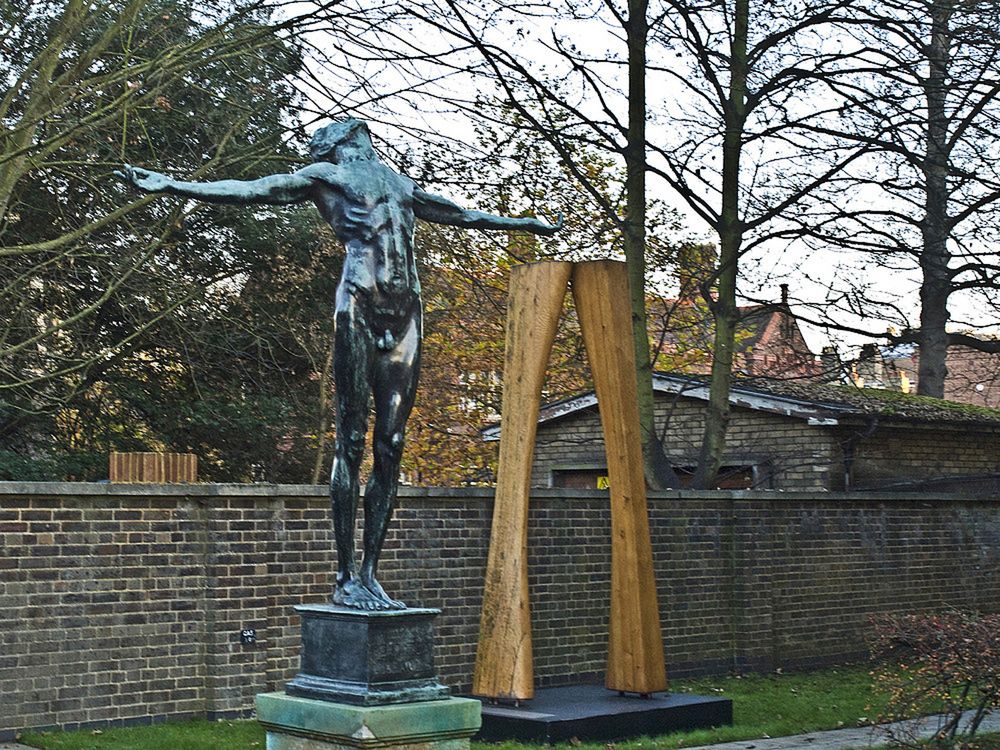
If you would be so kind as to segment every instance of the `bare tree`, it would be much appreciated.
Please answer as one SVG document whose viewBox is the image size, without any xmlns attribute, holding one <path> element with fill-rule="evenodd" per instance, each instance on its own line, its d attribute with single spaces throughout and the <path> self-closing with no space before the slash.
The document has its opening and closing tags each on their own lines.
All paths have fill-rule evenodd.
<svg viewBox="0 0 1000 750">
<path fill-rule="evenodd" d="M 401 98 L 419 112 L 442 107 L 465 114 L 469 120 L 510 126 L 512 111 L 521 128 L 544 138 L 593 202 L 617 228 L 628 267 L 641 418 L 647 479 L 655 487 L 676 486 L 677 478 L 664 456 L 653 421 L 652 379 L 646 317 L 646 196 L 645 99 L 646 46 L 649 29 L 646 0 L 630 0 L 625 7 L 595 4 L 612 12 L 602 20 L 626 38 L 620 62 L 627 67 L 627 102 L 620 114 L 607 109 L 608 118 L 588 118 L 573 102 L 579 92 L 567 90 L 537 70 L 528 57 L 513 52 L 506 39 L 514 32 L 528 43 L 532 17 L 542 25 L 560 16 L 570 20 L 595 20 L 593 9 L 568 5 L 556 8 L 542 3 L 525 3 L 512 10 L 502 3 L 491 2 L 475 7 L 449 0 L 425 3 L 401 0 L 349 21 L 345 42 L 323 58 L 328 71 L 341 73 L 344 59 L 362 59 L 375 74 L 359 81 L 357 67 L 348 73 L 356 86 L 341 86 L 342 94 L 324 97 L 350 102 L 368 115 L 382 112 L 405 132 L 435 139 L 439 135 L 402 124 L 397 112 L 382 110 L 399 105 Z M 616 195 L 608 194 L 578 155 L 591 153 L 594 148 L 613 154 L 625 164 L 624 212 Z M 568 62 L 578 84 L 591 93 L 603 89 L 562 38 L 543 43 L 547 53 Z M 444 168 L 427 160 L 424 179 L 439 179 Z M 395 88 L 378 84 L 386 69 L 391 69 Z M 468 96 L 471 87 L 481 95 Z M 325 88 L 316 77 L 316 89 Z M 462 83 L 447 87 L 453 79 Z"/>
<path fill-rule="evenodd" d="M 806 197 L 857 159 L 863 147 L 842 148 L 819 142 L 813 127 L 831 116 L 837 105 L 816 96 L 826 71 L 840 67 L 851 55 L 826 43 L 833 24 L 851 4 L 851 0 L 811 0 L 802 3 L 751 5 L 748 0 L 664 0 L 665 14 L 653 37 L 660 48 L 677 56 L 665 70 L 684 93 L 665 113 L 677 138 L 655 145 L 650 170 L 663 178 L 718 237 L 719 261 L 714 273 L 703 284 L 702 292 L 715 321 L 712 373 L 706 423 L 694 486 L 711 487 L 724 453 L 735 337 L 740 318 L 736 301 L 741 259 L 756 250 L 781 251 L 780 239 L 804 209 Z M 807 156 L 819 148 L 828 159 L 823 165 Z"/>
<path fill-rule="evenodd" d="M 882 301 L 857 282 L 836 297 L 850 300 L 850 312 L 890 318 L 903 330 L 886 338 L 894 342 L 913 342 L 919 345 L 918 393 L 942 398 L 947 370 L 945 362 L 949 345 L 964 345 L 983 351 L 1000 352 L 999 342 L 948 330 L 955 295 L 979 295 L 979 310 L 996 309 L 995 298 L 1000 279 L 1000 256 L 995 252 L 1000 191 L 1000 151 L 996 136 L 1000 122 L 1000 6 L 988 0 L 886 0 L 856 4 L 840 32 L 858 42 L 858 60 L 851 74 L 832 77 L 829 85 L 844 104 L 837 127 L 823 133 L 864 144 L 872 155 L 852 172 L 838 175 L 824 195 L 826 214 L 811 230 L 820 241 L 864 252 L 874 263 L 902 274 L 916 270 L 919 287 L 919 322 L 912 326 L 905 305 Z"/>
<path fill-rule="evenodd" d="M 645 0 L 518 4 L 514 9 L 495 1 L 470 6 L 450 0 L 418 3 L 399 2 L 375 32 L 367 29 L 369 57 L 404 65 L 409 72 L 432 61 L 439 78 L 471 76 L 486 91 L 497 91 L 528 127 L 545 137 L 584 186 L 588 175 L 573 159 L 572 142 L 587 144 L 619 157 L 626 166 L 627 207 L 623 214 L 595 190 L 592 198 L 615 218 L 624 234 L 630 286 L 647 479 L 653 487 L 673 483 L 652 418 L 652 392 L 645 305 L 644 212 L 649 174 L 666 182 L 719 237 L 720 263 L 703 289 L 716 323 L 712 394 L 697 483 L 708 487 L 718 469 L 723 454 L 734 338 L 738 320 L 736 293 L 741 258 L 780 239 L 804 209 L 804 198 L 851 163 L 866 147 L 842 142 L 821 147 L 818 123 L 836 116 L 837 105 L 810 98 L 828 69 L 841 69 L 850 55 L 826 43 L 834 21 L 844 17 L 853 0 L 810 0 L 801 3 L 753 5 L 746 0 Z M 453 92 L 438 93 L 439 100 L 474 117 L 491 117 L 487 100 Z M 559 24 L 588 24 L 603 40 L 594 52 Z M 832 162 L 813 159 L 796 171 L 789 168 L 794 158 L 819 147 Z M 440 50 L 428 49 L 420 28 L 433 30 L 434 38 L 445 40 Z M 522 40 L 517 49 L 508 42 L 512 35 Z M 403 17 L 405 24 L 386 30 Z"/>
</svg>

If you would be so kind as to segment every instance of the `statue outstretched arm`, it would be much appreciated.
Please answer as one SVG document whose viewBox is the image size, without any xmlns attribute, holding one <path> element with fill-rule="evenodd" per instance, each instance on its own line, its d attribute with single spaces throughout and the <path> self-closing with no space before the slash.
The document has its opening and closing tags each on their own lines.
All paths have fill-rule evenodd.
<svg viewBox="0 0 1000 750">
<path fill-rule="evenodd" d="M 310 198 L 314 183 L 307 177 L 297 174 L 280 174 L 249 181 L 225 180 L 209 182 L 188 182 L 175 180 L 157 172 L 125 164 L 124 170 L 115 174 L 144 192 L 157 193 L 166 193 L 213 203 L 238 204 L 287 204 L 301 202 Z"/>
<path fill-rule="evenodd" d="M 417 217 L 431 222 L 475 229 L 520 230 L 547 236 L 551 236 L 562 228 L 563 224 L 561 214 L 554 225 L 539 219 L 527 217 L 521 218 L 503 217 L 463 208 L 443 197 L 426 192 L 418 188 L 414 190 L 414 212 Z"/>
</svg>

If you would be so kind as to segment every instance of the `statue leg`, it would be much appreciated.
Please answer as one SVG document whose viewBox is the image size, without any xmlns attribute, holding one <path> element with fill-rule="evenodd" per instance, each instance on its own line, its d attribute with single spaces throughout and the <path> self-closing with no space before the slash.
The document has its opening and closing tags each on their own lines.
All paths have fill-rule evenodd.
<svg viewBox="0 0 1000 750">
<path fill-rule="evenodd" d="M 420 356 L 421 321 L 419 308 L 411 318 L 405 332 L 393 350 L 386 352 L 379 352 L 374 363 L 372 385 L 375 402 L 374 457 L 373 471 L 365 492 L 364 555 L 361 571 L 361 580 L 369 591 L 392 609 L 404 609 L 406 604 L 389 598 L 376 578 L 379 557 L 396 502 L 399 469 L 403 451 L 405 425 L 413 405 L 418 377 Z"/>
<path fill-rule="evenodd" d="M 338 293 L 334 350 L 334 375 L 336 390 L 336 436 L 335 455 L 331 476 L 331 504 L 338 563 L 337 580 L 333 595 L 334 604 L 363 609 L 380 609 L 379 602 L 361 583 L 357 570 L 354 538 L 356 514 L 359 494 L 359 470 L 364 449 L 368 422 L 370 391 L 369 383 L 375 349 L 372 334 L 362 313 L 361 305 L 352 292 L 340 289 Z"/>
</svg>

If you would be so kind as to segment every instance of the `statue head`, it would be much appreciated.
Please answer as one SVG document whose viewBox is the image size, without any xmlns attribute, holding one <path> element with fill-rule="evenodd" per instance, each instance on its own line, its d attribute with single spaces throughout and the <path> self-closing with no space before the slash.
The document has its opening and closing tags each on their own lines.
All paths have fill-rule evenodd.
<svg viewBox="0 0 1000 750">
<path fill-rule="evenodd" d="M 376 155 L 373 149 L 370 132 L 367 123 L 361 120 L 350 118 L 345 120 L 332 123 L 316 131 L 310 142 L 310 153 L 314 161 L 329 161 L 335 163 L 360 159 L 375 159 Z"/>
</svg>

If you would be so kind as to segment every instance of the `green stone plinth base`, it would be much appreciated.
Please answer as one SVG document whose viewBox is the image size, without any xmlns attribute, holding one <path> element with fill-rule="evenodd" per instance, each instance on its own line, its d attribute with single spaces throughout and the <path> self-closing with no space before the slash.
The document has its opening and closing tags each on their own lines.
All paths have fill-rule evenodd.
<svg viewBox="0 0 1000 750">
<path fill-rule="evenodd" d="M 481 703 L 477 700 L 458 698 L 377 706 L 362 706 L 290 696 L 282 692 L 258 694 L 256 698 L 257 718 L 266 730 L 267 750 L 366 750 L 370 748 L 389 748 L 405 750 L 468 750 L 470 737 L 479 730 L 481 722 Z"/>
</svg>

